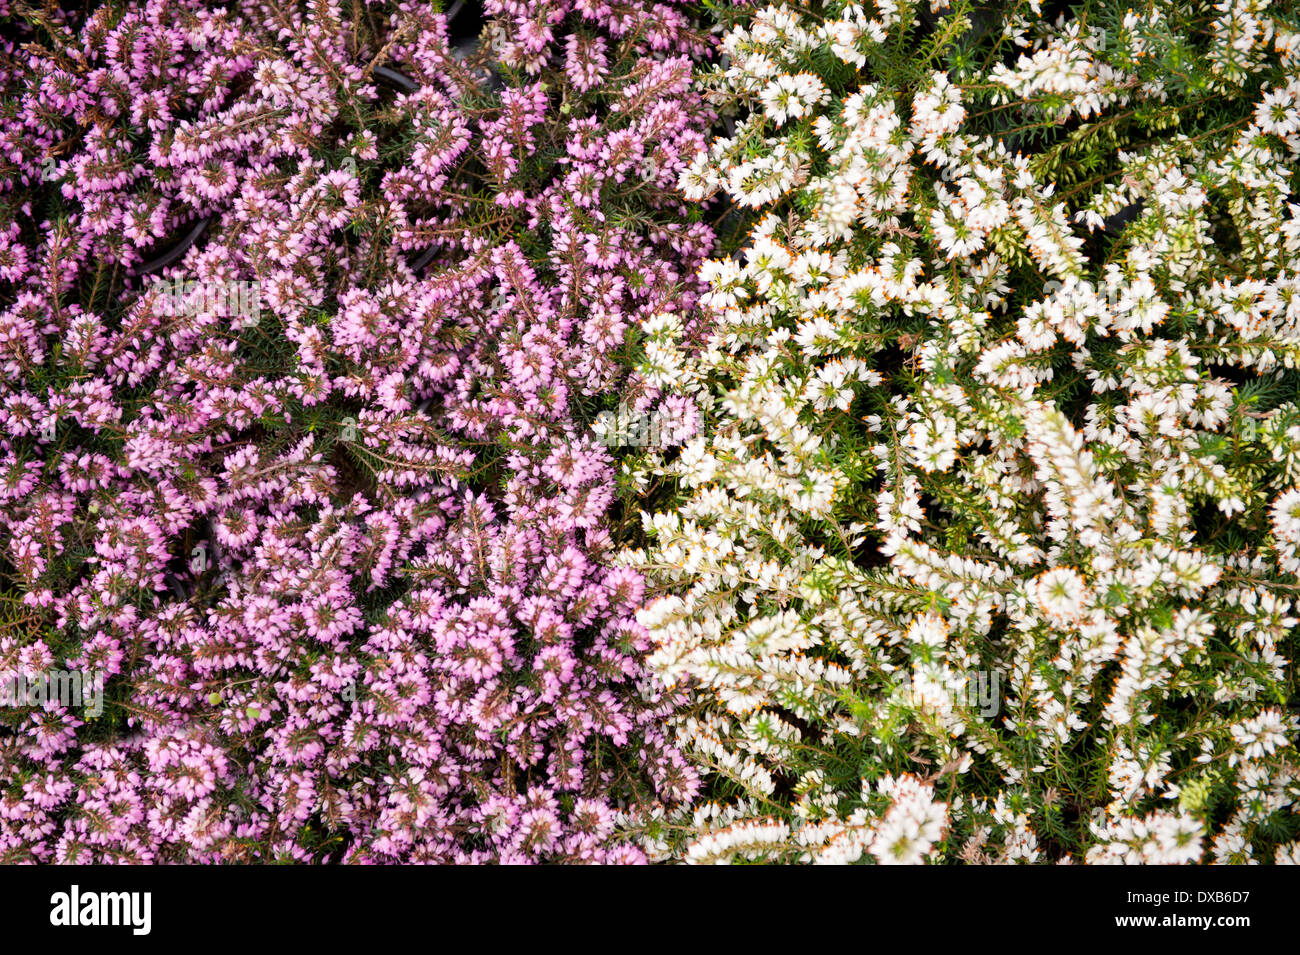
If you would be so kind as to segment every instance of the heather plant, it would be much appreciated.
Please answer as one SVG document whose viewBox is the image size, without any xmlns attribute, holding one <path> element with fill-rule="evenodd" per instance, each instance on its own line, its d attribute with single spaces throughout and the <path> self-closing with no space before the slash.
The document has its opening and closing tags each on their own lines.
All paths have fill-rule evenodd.
<svg viewBox="0 0 1300 955">
<path fill-rule="evenodd" d="M 691 84 L 691 66 L 709 47 L 675 3 L 488 0 L 481 30 L 465 31 L 429 3 L 246 2 L 217 7 L 189 0 L 151 0 L 80 11 L 0 1 L 0 366 L 1 671 L 93 670 L 105 677 L 101 716 L 55 702 L 0 710 L 0 859 L 10 862 L 425 861 L 639 861 L 643 853 L 619 834 L 694 797 L 699 782 L 664 726 L 674 701 L 643 669 L 642 575 L 611 560 L 617 514 L 612 451 L 591 429 L 599 413 L 622 402 L 685 422 L 693 408 L 626 371 L 655 327 L 693 324 L 695 279 L 712 234 L 676 188 L 713 115 Z"/>
<path fill-rule="evenodd" d="M 624 465 L 636 482 L 681 496 L 644 514 L 648 544 L 623 558 L 656 579 L 641 620 L 654 638 L 653 669 L 693 700 L 672 717 L 677 740 L 706 775 L 695 806 L 661 814 L 642 841 L 656 857 L 698 862 L 1300 862 L 1294 660 L 1300 536 L 1300 207 L 1293 198 L 1300 144 L 1300 23 L 1290 3 L 1083 2 L 1073 6 L 831 2 L 727 11 L 721 61 L 700 82 L 732 130 L 698 153 L 681 184 L 692 198 L 746 217 L 751 227 L 732 253 L 704 265 L 711 332 L 698 348 L 674 319 L 654 324 L 641 366 L 648 381 L 696 398 L 705 428 L 679 449 L 648 448 Z"/>
</svg>

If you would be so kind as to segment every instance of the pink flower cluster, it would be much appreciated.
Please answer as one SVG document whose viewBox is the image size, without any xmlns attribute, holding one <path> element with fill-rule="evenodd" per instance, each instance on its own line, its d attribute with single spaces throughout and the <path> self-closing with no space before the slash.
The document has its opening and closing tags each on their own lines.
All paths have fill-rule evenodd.
<svg viewBox="0 0 1300 955">
<path fill-rule="evenodd" d="M 707 44 L 672 3 L 489 0 L 483 43 L 453 48 L 446 19 L 421 3 L 351 5 L 331 0 L 294 7 L 151 0 L 108 4 L 86 18 L 29 25 L 29 34 L 0 44 L 0 573 L 0 674 L 79 669 L 105 675 L 103 714 L 60 703 L 0 710 L 0 861 L 638 861 L 640 852 L 611 838 L 618 821 L 692 797 L 698 779 L 661 728 L 673 704 L 642 670 L 645 635 L 633 618 L 645 585 L 635 573 L 613 567 L 614 463 L 589 426 L 598 412 L 630 388 L 626 361 L 640 326 L 655 314 L 692 315 L 695 273 L 712 242 L 674 192 L 684 159 L 697 151 L 712 117 L 688 81 Z M 137 273 L 205 218 L 209 228 L 159 277 Z M 375 78 L 383 63 L 414 80 L 412 92 Z"/>
</svg>

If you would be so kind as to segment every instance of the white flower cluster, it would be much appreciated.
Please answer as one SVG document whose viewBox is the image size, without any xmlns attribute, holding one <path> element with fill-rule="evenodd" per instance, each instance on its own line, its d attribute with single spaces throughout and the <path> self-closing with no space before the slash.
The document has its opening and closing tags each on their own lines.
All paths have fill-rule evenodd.
<svg viewBox="0 0 1300 955">
<path fill-rule="evenodd" d="M 1007 14 L 1005 35 L 1028 49 L 1015 63 L 891 86 L 887 76 L 845 86 L 843 74 L 916 25 L 885 3 L 873 12 L 855 3 L 816 25 L 793 7 L 766 8 L 729 34 L 717 105 L 748 113 L 682 177 L 686 194 L 700 201 L 720 192 L 761 214 L 741 250 L 704 268 L 713 331 L 707 342 L 657 345 L 654 375 L 693 396 L 710 424 L 675 454 L 651 454 L 649 470 L 675 482 L 681 496 L 672 508 L 644 516 L 650 546 L 624 555 L 661 585 L 640 616 L 656 647 L 650 663 L 666 681 L 692 687 L 698 703 L 677 721 L 679 740 L 713 776 L 714 798 L 676 821 L 693 835 L 660 851 L 686 860 L 1191 862 L 1296 855 L 1265 836 L 1300 803 L 1290 696 L 1300 556 L 1300 208 L 1289 188 L 1300 149 L 1296 39 L 1258 2 L 1225 2 L 1214 28 L 1197 36 L 1206 83 L 1169 90 L 1151 61 L 1188 18 L 1178 5 L 1157 0 L 1142 18 L 1118 10 L 1119 40 L 1077 24 L 1033 20 L 1023 3 Z M 1263 95 L 1225 119 L 1180 129 L 1194 114 L 1161 111 L 1250 74 Z M 1053 174 L 1117 129 L 1126 142 L 1060 186 Z M 960 690 L 973 673 L 995 674 L 1000 705 L 987 708 Z M 1032 122 L 1055 138 L 1028 155 L 1008 146 Z M 1144 147 L 1138 133 L 1135 103 L 1154 117 Z M 930 41 L 938 51 L 961 33 L 938 28 Z"/>
</svg>

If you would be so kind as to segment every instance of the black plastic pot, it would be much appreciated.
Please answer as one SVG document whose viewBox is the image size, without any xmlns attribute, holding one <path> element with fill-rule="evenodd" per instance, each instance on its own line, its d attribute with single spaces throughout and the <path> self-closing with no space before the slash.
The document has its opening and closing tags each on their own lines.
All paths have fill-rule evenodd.
<svg viewBox="0 0 1300 955">
<path fill-rule="evenodd" d="M 1125 226 L 1136 219 L 1144 209 L 1145 200 L 1138 200 L 1106 218 L 1103 223 L 1103 229 L 1109 236 L 1118 236 Z"/>
<path fill-rule="evenodd" d="M 446 13 L 448 25 L 448 41 L 452 55 L 459 61 L 465 61 L 471 57 L 479 50 L 483 31 L 488 21 L 481 2 L 468 3 L 464 0 L 457 0 Z M 488 66 L 483 78 L 488 91 L 497 91 L 505 87 L 504 78 L 495 70 Z"/>
<path fill-rule="evenodd" d="M 372 75 L 376 81 L 392 89 L 406 93 L 412 93 L 420 89 L 420 84 L 406 74 L 393 68 L 380 66 L 373 69 Z M 429 247 L 407 263 L 412 272 L 418 272 L 430 263 L 436 253 L 435 247 Z"/>
<path fill-rule="evenodd" d="M 412 93 L 420 88 L 418 83 L 410 77 L 400 71 L 387 67 L 380 66 L 373 69 L 372 74 L 376 80 L 391 88 L 401 92 Z"/>
<path fill-rule="evenodd" d="M 997 11 L 1001 6 L 997 4 L 981 4 L 972 11 L 970 28 L 962 39 L 966 42 L 976 42 L 990 32 L 997 24 Z M 918 15 L 929 33 L 938 26 L 940 20 L 953 12 L 951 4 L 946 5 L 935 12 L 931 12 L 929 0 L 919 0 Z"/>
<path fill-rule="evenodd" d="M 205 234 L 213 220 L 214 216 L 207 216 L 197 221 L 189 230 L 180 241 L 162 254 L 138 267 L 133 274 L 140 275 L 147 275 L 159 272 L 179 259 Z"/>
</svg>

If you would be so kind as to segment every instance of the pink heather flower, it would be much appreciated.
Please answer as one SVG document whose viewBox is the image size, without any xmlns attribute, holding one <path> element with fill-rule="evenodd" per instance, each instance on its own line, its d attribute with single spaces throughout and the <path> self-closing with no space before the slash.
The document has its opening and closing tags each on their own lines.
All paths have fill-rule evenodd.
<svg viewBox="0 0 1300 955">
<path fill-rule="evenodd" d="M 0 544 L 33 627 L 0 639 L 2 666 L 98 670 L 106 680 L 105 714 L 97 723 L 66 707 L 0 713 L 15 740 L 0 751 L 0 861 L 115 863 L 259 861 L 440 862 L 644 862 L 642 853 L 616 841 L 618 810 L 689 801 L 699 781 L 661 728 L 674 701 L 643 670 L 644 636 L 632 618 L 646 585 L 634 572 L 608 566 L 616 461 L 589 429 L 600 397 L 634 389 L 645 406 L 662 398 L 627 376 L 624 345 L 654 314 L 694 315 L 696 270 L 713 243 L 708 227 L 691 221 L 674 186 L 713 120 L 689 82 L 692 63 L 708 50 L 677 3 L 632 3 L 613 8 L 556 0 L 488 0 L 492 50 L 452 52 L 446 19 L 423 5 L 385 3 L 366 20 L 391 32 L 359 39 L 345 4 L 319 3 L 274 25 L 238 3 L 218 10 L 195 0 L 148 0 L 59 16 L 72 46 L 59 57 L 18 46 L 33 36 L 20 15 L 0 47 L 0 201 L 11 213 L 0 228 L 0 426 Z M 394 93 L 366 69 L 378 49 L 419 88 Z M 206 220 L 200 238 L 157 275 L 137 274 Z M 684 427 L 699 424 L 693 405 L 665 398 L 666 415 Z M 490 56 L 527 77 L 500 89 Z"/>
</svg>

